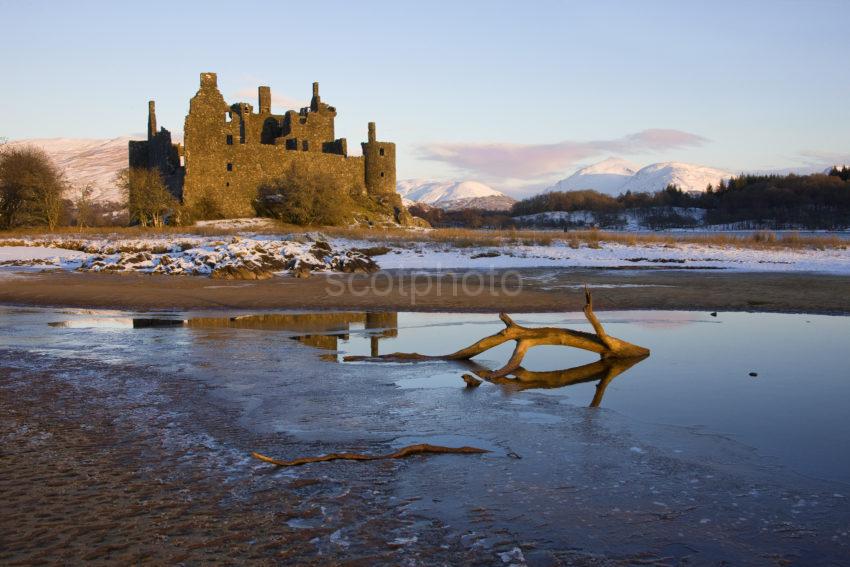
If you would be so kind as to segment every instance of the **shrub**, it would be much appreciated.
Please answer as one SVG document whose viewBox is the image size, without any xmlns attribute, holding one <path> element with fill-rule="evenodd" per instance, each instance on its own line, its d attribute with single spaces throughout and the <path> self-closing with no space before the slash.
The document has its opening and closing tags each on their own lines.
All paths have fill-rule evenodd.
<svg viewBox="0 0 850 567">
<path fill-rule="evenodd" d="M 332 226 L 341 224 L 350 218 L 353 204 L 350 195 L 350 188 L 346 186 L 335 177 L 325 173 L 310 173 L 293 165 L 285 176 L 260 188 L 254 205 L 259 215 L 274 217 L 286 223 L 304 226 L 328 225 Z"/>
<path fill-rule="evenodd" d="M 166 188 L 159 170 L 155 168 L 128 168 L 119 173 L 117 181 L 125 199 L 132 224 L 138 224 L 144 227 L 149 226 L 159 227 L 164 226 L 166 217 L 178 208 L 178 204 L 175 198 Z"/>
<path fill-rule="evenodd" d="M 10 228 L 18 226 L 47 225 L 50 230 L 54 229 L 62 218 L 65 206 L 61 196 L 66 186 L 63 174 L 42 149 L 29 146 L 3 147 L 0 151 L 0 228 Z"/>
</svg>

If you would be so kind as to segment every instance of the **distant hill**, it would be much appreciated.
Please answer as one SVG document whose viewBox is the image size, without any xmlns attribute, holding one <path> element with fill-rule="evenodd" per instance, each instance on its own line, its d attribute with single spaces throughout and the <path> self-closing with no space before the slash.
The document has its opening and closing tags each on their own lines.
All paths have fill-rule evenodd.
<svg viewBox="0 0 850 567">
<path fill-rule="evenodd" d="M 476 209 L 490 211 L 510 211 L 516 200 L 506 195 L 490 195 L 492 196 L 477 197 L 461 199 L 450 201 L 441 206 L 444 210 L 452 211 L 466 209 Z"/>
<path fill-rule="evenodd" d="M 603 161 L 581 169 L 547 189 L 543 192 L 592 189 L 611 196 L 616 196 L 627 191 L 638 192 L 652 192 L 663 190 L 668 184 L 675 184 L 685 192 L 703 192 L 709 183 L 716 187 L 721 179 L 729 179 L 733 174 L 727 171 L 706 166 L 676 162 L 667 162 L 651 164 L 640 168 L 629 162 L 618 158 L 609 158 Z"/>
<path fill-rule="evenodd" d="M 618 195 L 621 187 L 633 177 L 641 167 L 620 158 L 611 157 L 605 160 L 578 170 L 571 176 L 558 182 L 553 186 L 547 189 L 546 192 L 555 191 L 566 191 L 590 189 L 614 196 Z"/>
<path fill-rule="evenodd" d="M 397 183 L 397 189 L 400 195 L 407 201 L 424 204 L 448 210 L 456 210 L 464 208 L 475 208 L 491 210 L 509 210 L 515 200 L 485 184 L 475 181 L 446 181 L 424 180 L 402 180 Z"/>
<path fill-rule="evenodd" d="M 128 142 L 134 138 L 128 136 L 109 139 L 80 139 L 66 138 L 26 139 L 10 141 L 8 146 L 31 145 L 41 148 L 64 170 L 68 180 L 75 188 L 91 183 L 94 189 L 93 199 L 98 203 L 121 202 L 122 198 L 114 180 L 120 170 L 127 167 L 128 159 Z"/>
</svg>

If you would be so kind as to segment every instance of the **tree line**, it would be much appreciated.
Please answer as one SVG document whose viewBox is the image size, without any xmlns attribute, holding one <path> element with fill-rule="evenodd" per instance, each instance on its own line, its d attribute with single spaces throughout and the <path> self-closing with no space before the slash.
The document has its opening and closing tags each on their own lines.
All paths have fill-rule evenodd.
<svg viewBox="0 0 850 567">
<path fill-rule="evenodd" d="M 675 208 L 697 208 L 705 210 L 705 225 L 738 223 L 774 228 L 841 229 L 850 227 L 850 167 L 833 168 L 828 174 L 795 175 L 758 175 L 744 174 L 719 183 L 717 187 L 709 185 L 704 192 L 685 192 L 673 184 L 655 193 L 626 193 L 614 197 L 590 190 L 546 193 L 523 200 L 515 204 L 511 212 L 513 217 L 556 211 L 590 211 L 599 218 L 618 218 L 620 213 L 631 211 L 649 218 L 660 215 L 667 217 L 669 226 L 681 225 L 688 226 L 695 224 L 693 218 L 675 214 Z"/>
</svg>

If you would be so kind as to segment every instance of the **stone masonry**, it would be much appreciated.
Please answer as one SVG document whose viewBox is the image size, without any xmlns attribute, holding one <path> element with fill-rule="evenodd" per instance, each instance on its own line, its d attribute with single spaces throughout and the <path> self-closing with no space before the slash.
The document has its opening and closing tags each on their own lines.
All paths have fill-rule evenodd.
<svg viewBox="0 0 850 567">
<path fill-rule="evenodd" d="M 349 156 L 346 138 L 335 138 L 334 123 L 337 110 L 321 100 L 318 83 L 314 83 L 310 106 L 280 114 L 272 114 L 270 87 L 258 87 L 258 108 L 256 112 L 250 103 L 240 102 L 228 106 L 218 88 L 216 73 L 200 74 L 200 89 L 190 101 L 189 112 L 185 120 L 183 146 L 172 143 L 170 132 L 164 128 L 157 129 L 154 101 L 149 101 L 147 141 L 130 141 L 129 167 L 158 168 L 171 192 L 188 208 L 200 216 L 242 217 L 255 215 L 252 204 L 261 185 L 283 178 L 294 165 L 303 171 L 321 173 L 335 177 L 354 195 L 369 197 L 393 212 L 396 221 L 408 218 L 396 189 L 395 143 L 377 141 L 375 123 L 369 123 L 367 142 L 362 143 L 362 156 Z"/>
</svg>

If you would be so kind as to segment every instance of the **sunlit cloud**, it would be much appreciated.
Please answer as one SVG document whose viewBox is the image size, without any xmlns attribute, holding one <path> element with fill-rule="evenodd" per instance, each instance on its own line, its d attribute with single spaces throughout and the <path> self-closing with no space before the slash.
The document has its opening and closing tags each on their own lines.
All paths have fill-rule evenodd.
<svg viewBox="0 0 850 567">
<path fill-rule="evenodd" d="M 709 141 L 705 138 L 685 131 L 666 129 L 648 129 L 616 139 L 587 141 L 564 141 L 552 144 L 438 143 L 423 145 L 418 148 L 419 157 L 446 163 L 460 170 L 492 178 L 533 179 L 563 172 L 580 161 L 597 156 L 612 154 L 628 155 L 700 146 Z"/>
</svg>

